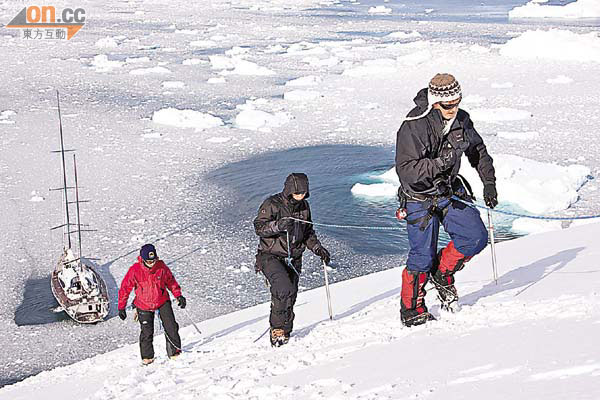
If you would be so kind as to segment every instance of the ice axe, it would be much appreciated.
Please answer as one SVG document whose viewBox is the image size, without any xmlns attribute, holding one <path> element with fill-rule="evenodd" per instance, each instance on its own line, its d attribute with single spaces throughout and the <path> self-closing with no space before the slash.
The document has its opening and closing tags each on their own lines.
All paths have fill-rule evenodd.
<svg viewBox="0 0 600 400">
<path fill-rule="evenodd" d="M 332 319 L 333 321 L 333 315 L 332 311 L 331 298 L 330 293 L 328 276 L 327 265 L 323 259 L 322 263 L 324 271 L 325 283 L 328 306 L 329 317 L 331 321 Z"/>
</svg>

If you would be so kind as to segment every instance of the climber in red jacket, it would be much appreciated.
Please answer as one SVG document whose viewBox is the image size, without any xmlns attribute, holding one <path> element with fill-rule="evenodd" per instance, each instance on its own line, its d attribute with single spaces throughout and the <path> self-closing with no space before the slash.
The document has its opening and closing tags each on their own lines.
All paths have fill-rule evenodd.
<svg viewBox="0 0 600 400">
<path fill-rule="evenodd" d="M 181 308 L 186 308 L 186 299 L 182 296 L 181 289 L 171 271 L 163 261 L 158 258 L 155 247 L 151 244 L 146 244 L 141 248 L 138 261 L 131 266 L 122 281 L 118 296 L 118 303 L 119 317 L 123 320 L 127 318 L 126 310 L 127 302 L 131 291 L 135 288 L 135 298 L 132 304 L 136 309 L 141 328 L 140 341 L 140 350 L 143 364 L 151 364 L 154 360 L 153 336 L 154 332 L 154 314 L 157 309 L 165 331 L 167 355 L 173 359 L 181 353 L 181 341 L 178 331 L 179 327 L 175 320 L 168 290 L 173 294 Z"/>
</svg>

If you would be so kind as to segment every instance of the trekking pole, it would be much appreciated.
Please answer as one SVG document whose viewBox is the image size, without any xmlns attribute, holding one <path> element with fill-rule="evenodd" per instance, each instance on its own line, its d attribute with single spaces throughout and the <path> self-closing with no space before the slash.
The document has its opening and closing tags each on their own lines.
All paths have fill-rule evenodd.
<svg viewBox="0 0 600 400">
<path fill-rule="evenodd" d="M 190 321 L 197 332 L 201 335 L 202 333 L 194 322 L 193 320 L 186 309 L 184 308 L 183 310 L 185 311 L 186 315 Z"/>
<path fill-rule="evenodd" d="M 495 243 L 494 228 L 491 210 L 489 209 L 487 210 L 488 216 L 488 223 L 490 234 L 491 253 L 492 257 L 492 261 L 493 277 L 496 285 L 498 280 L 497 265 L 495 247 Z"/>
<path fill-rule="evenodd" d="M 194 327 L 197 332 L 201 335 L 202 333 L 197 326 L 190 315 L 187 309 L 183 308 L 182 309 L 186 314 L 186 315 L 191 323 Z"/>
<path fill-rule="evenodd" d="M 322 263 L 323 264 L 325 281 L 326 292 L 328 305 L 329 316 L 331 321 L 333 320 L 333 316 L 332 309 L 330 292 L 327 268 L 327 265 L 324 260 Z"/>
</svg>

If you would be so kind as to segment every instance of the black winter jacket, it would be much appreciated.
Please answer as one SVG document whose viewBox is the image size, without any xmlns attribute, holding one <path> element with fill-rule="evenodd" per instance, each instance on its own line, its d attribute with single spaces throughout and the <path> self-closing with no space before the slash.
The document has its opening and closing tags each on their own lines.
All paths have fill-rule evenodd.
<svg viewBox="0 0 600 400">
<path fill-rule="evenodd" d="M 308 179 L 305 174 L 295 173 L 288 176 L 282 192 L 269 197 L 262 204 L 254 221 L 255 232 L 260 237 L 259 252 L 266 253 L 282 257 L 288 257 L 286 231 L 280 232 L 277 228 L 277 221 L 284 217 L 293 217 L 307 221 L 312 221 L 309 203 L 305 200 L 310 196 Z M 306 247 L 314 251 L 320 243 L 311 224 L 294 221 L 294 229 L 290 236 L 290 244 L 291 256 L 296 259 L 300 259 Z M 306 192 L 305 198 L 299 202 L 292 199 L 292 193 Z"/>
<path fill-rule="evenodd" d="M 403 191 L 410 196 L 417 194 L 432 195 L 435 191 L 433 181 L 440 176 L 452 185 L 460 169 L 460 160 L 463 153 L 466 155 L 472 167 L 476 169 L 483 183 L 495 183 L 495 172 L 492 158 L 488 153 L 481 137 L 475 129 L 468 113 L 460 108 L 448 134 L 443 135 L 443 122 L 441 113 L 434 108 L 424 117 L 414 120 L 404 121 L 397 133 L 396 154 L 396 169 Z M 437 160 L 443 147 L 449 144 L 453 147 L 457 154 L 456 161 L 453 167 L 446 171 L 442 171 Z M 427 88 L 420 90 L 414 100 L 416 107 L 408 113 L 408 117 L 414 117 L 422 114 L 428 109 Z"/>
</svg>

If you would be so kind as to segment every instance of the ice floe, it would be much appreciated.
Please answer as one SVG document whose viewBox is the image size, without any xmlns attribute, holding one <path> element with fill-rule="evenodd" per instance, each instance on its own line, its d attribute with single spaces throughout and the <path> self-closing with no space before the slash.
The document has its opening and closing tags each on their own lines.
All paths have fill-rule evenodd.
<svg viewBox="0 0 600 400">
<path fill-rule="evenodd" d="M 207 129 L 223 125 L 223 121 L 219 118 L 209 114 L 187 109 L 165 108 L 154 112 L 152 118 L 154 123 L 182 128 L 194 128 L 197 130 Z"/>
<path fill-rule="evenodd" d="M 539 0 L 537 1 L 531 1 L 524 5 L 515 8 L 509 12 L 509 18 L 550 18 L 557 19 L 564 18 L 569 19 L 592 18 L 600 18 L 600 2 L 597 0 L 580 0 L 564 5 L 541 5 Z"/>
<path fill-rule="evenodd" d="M 500 54 L 508 57 L 524 59 L 546 59 L 562 61 L 593 62 L 600 62 L 600 38 L 597 32 L 592 32 L 583 34 L 579 34 L 568 30 L 554 29 L 548 30 L 540 30 L 528 31 L 517 37 L 509 40 L 506 44 L 500 46 Z"/>
<path fill-rule="evenodd" d="M 116 60 L 109 60 L 107 55 L 103 54 L 98 55 L 94 56 L 89 65 L 97 72 L 110 72 L 115 69 L 123 66 L 124 62 Z"/>
</svg>

